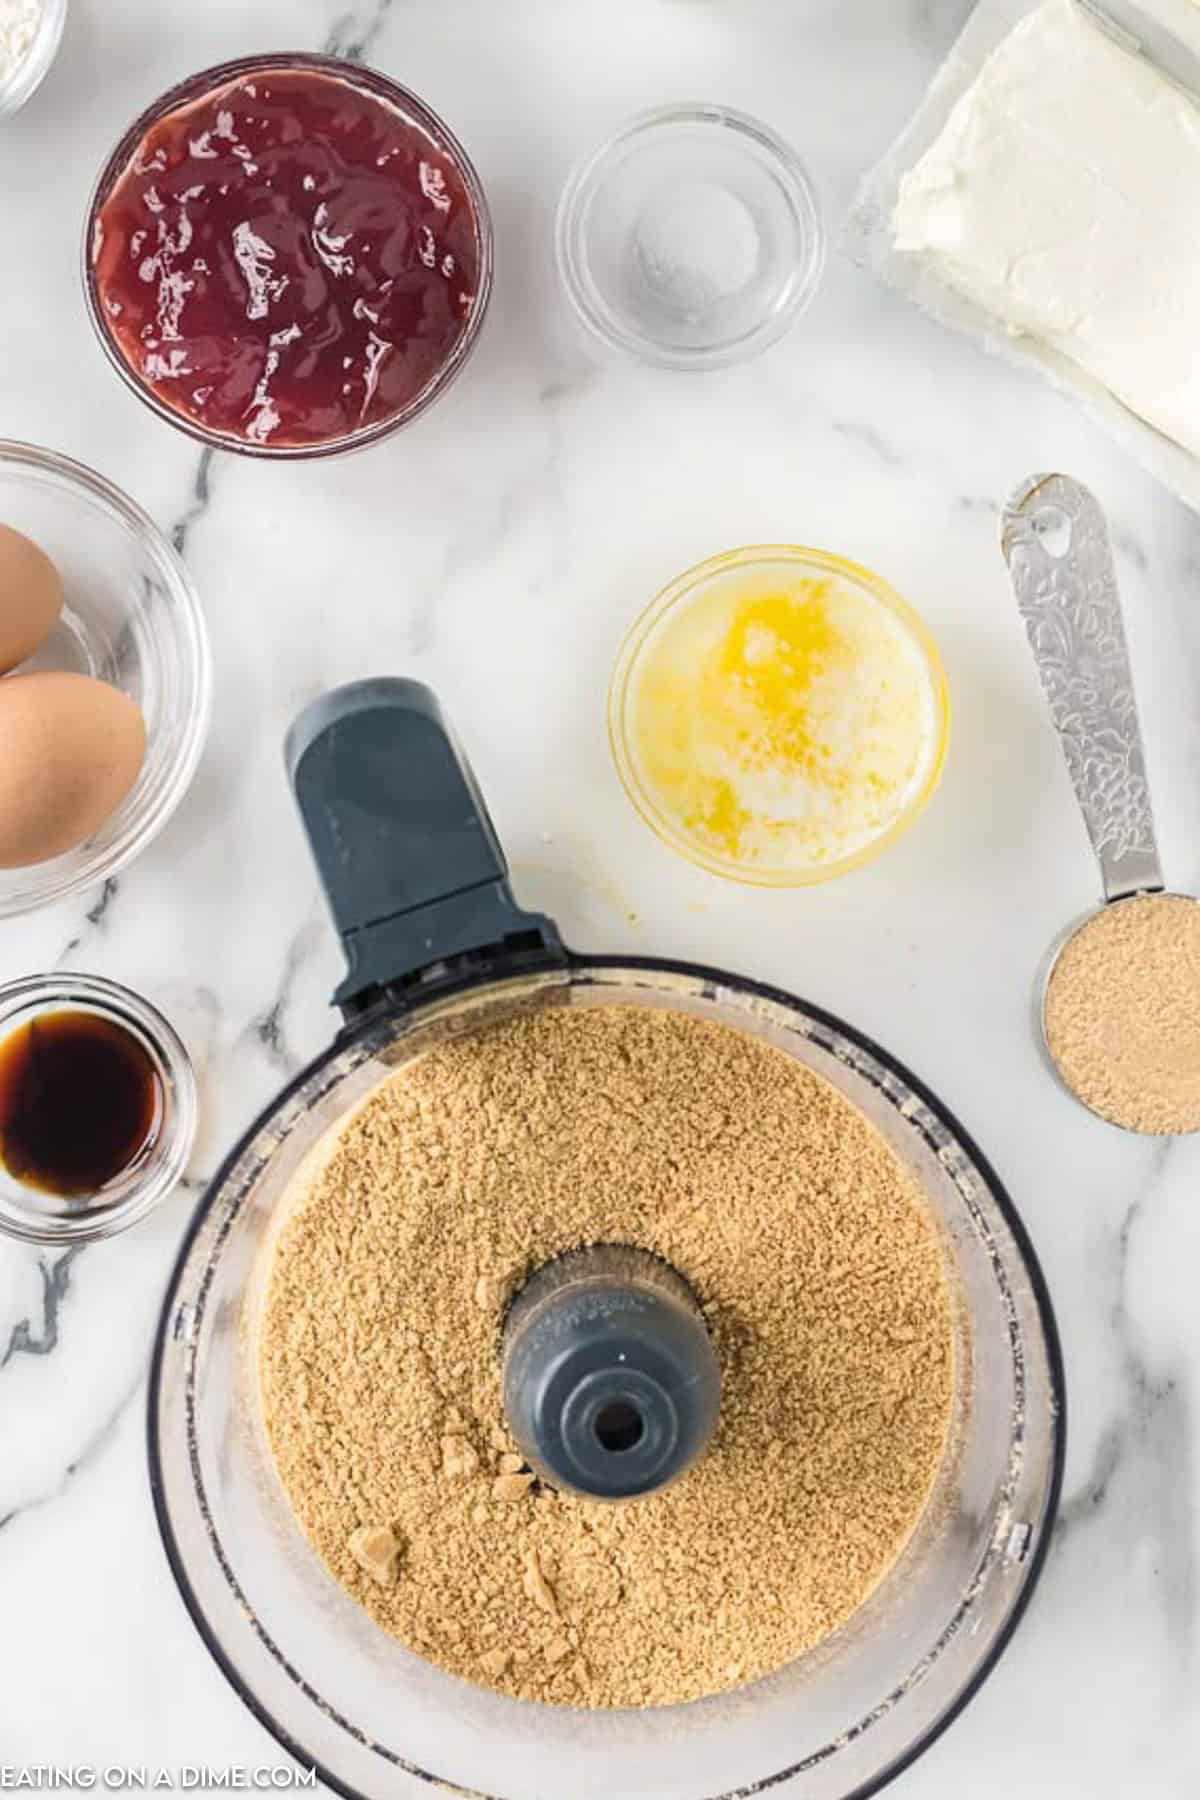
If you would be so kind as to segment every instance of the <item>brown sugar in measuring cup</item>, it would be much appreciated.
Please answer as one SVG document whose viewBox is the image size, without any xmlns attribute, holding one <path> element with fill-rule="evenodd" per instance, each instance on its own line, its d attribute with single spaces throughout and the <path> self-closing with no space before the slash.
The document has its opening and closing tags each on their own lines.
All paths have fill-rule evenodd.
<svg viewBox="0 0 1200 1800">
<path fill-rule="evenodd" d="M 1101 874 L 1105 904 L 1069 929 L 1053 946 L 1039 996 L 1040 1028 L 1055 1071 L 1076 1098 L 1109 1123 L 1140 1133 L 1171 1135 L 1200 1130 L 1200 906 L 1193 898 L 1164 891 L 1136 704 L 1111 548 L 1103 512 L 1092 494 L 1072 478 L 1056 474 L 1033 477 L 1018 490 L 1003 514 L 1001 542 L 1034 657 Z"/>
<path fill-rule="evenodd" d="M 1043 1008 L 1049 1050 L 1068 1085 L 1100 1116 L 1144 1133 L 1179 1134 L 1200 1129 L 1200 905 L 1190 898 L 1162 893 L 1138 896 L 1106 906 L 1070 937 L 1056 960 L 1047 984 Z"/>
</svg>

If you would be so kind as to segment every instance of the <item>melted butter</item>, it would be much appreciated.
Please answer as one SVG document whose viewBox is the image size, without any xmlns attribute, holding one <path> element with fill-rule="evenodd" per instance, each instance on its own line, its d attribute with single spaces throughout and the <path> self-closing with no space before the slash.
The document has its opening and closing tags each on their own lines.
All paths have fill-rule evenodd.
<svg viewBox="0 0 1200 1800">
<path fill-rule="evenodd" d="M 627 712 L 630 753 L 643 788 L 659 813 L 707 859 L 761 873 L 805 874 L 857 855 L 891 828 L 928 785 L 940 752 L 939 703 L 925 655 L 904 622 L 863 587 L 838 575 L 802 577 L 783 563 L 764 573 L 734 569 L 717 576 L 664 616 L 642 650 Z"/>
</svg>

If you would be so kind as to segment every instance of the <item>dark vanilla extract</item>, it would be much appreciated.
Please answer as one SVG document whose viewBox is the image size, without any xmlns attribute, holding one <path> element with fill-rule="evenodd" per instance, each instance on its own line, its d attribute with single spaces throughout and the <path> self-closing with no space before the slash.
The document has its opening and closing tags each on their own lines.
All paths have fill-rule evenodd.
<svg viewBox="0 0 1200 1800">
<path fill-rule="evenodd" d="M 44 1192 L 66 1198 L 95 1194 L 137 1162 L 155 1138 L 161 1111 L 161 1082 L 151 1057 L 136 1035 L 114 1021 L 86 1010 L 63 1010 L 40 1014 L 0 1041 L 0 1163 L 13 1179 Z"/>
</svg>

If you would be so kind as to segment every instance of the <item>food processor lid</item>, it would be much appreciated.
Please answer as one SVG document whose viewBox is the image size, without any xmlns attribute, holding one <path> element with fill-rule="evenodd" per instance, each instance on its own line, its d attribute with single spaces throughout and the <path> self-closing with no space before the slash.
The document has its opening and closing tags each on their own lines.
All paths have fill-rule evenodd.
<svg viewBox="0 0 1200 1800">
<path fill-rule="evenodd" d="M 358 1016 L 385 990 L 419 979 L 430 969 L 465 955 L 501 955 L 521 961 L 562 960 L 561 943 L 550 919 L 520 909 L 509 886 L 507 863 L 481 793 L 431 691 L 420 682 L 378 677 L 334 690 L 311 704 L 292 726 L 284 748 L 287 768 L 348 964 L 348 974 L 334 998 L 347 1017 Z"/>
</svg>

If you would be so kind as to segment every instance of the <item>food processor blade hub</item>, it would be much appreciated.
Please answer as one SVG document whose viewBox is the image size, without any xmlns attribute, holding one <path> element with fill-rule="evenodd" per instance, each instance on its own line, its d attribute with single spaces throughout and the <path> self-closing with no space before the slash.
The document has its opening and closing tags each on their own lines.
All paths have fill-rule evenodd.
<svg viewBox="0 0 1200 1800">
<path fill-rule="evenodd" d="M 720 1368 L 700 1306 L 684 1278 L 648 1250 L 604 1244 L 566 1253 L 541 1266 L 521 1289 L 508 1312 L 502 1343 L 504 1405 L 512 1434 L 528 1464 L 548 1483 L 598 1500 L 617 1501 L 655 1492 L 677 1478 L 705 1452 L 716 1426 L 720 1400 Z"/>
</svg>

